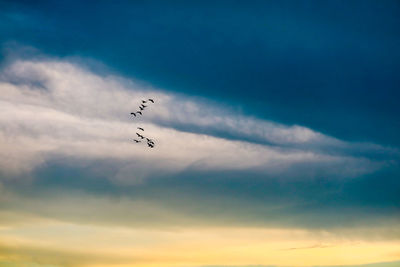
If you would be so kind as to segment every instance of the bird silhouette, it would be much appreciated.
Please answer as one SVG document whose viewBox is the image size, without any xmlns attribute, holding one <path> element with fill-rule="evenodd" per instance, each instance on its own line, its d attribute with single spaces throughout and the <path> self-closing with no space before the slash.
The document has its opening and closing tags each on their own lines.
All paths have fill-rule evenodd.
<svg viewBox="0 0 400 267">
<path fill-rule="evenodd" d="M 140 110 L 139 110 L 135 112 L 131 112 L 130 114 L 136 117 L 137 117 L 138 113 L 140 115 L 143 115 L 142 111 L 149 105 L 143 105 L 148 102 L 155 103 L 153 99 L 144 100 L 142 99 L 140 104 L 139 107 Z M 137 132 L 136 131 L 136 135 L 141 139 L 134 139 L 132 140 L 136 143 L 142 142 L 141 140 L 145 139 L 147 140 L 147 144 L 150 148 L 154 148 L 155 144 L 153 140 L 142 135 Z M 137 129 L 143 131 L 144 133 L 144 128 L 140 127 L 137 127 Z"/>
</svg>

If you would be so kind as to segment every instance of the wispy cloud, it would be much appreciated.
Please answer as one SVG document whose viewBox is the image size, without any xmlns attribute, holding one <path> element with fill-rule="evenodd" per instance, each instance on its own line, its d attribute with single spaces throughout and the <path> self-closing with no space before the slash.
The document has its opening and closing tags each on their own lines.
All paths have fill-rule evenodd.
<svg viewBox="0 0 400 267">
<path fill-rule="evenodd" d="M 166 92 L 126 79 L 112 75 L 99 75 L 77 64 L 63 60 L 43 59 L 39 60 L 16 60 L 1 70 L 0 141 L 2 147 L 0 165 L 3 172 L 15 173 L 28 172 L 55 157 L 61 157 L 90 160 L 103 159 L 121 160 L 128 163 L 118 177 L 128 183 L 140 182 L 154 171 L 177 172 L 188 168 L 218 170 L 258 169 L 266 172 L 275 173 L 285 172 L 292 164 L 320 164 L 322 168 L 337 173 L 344 177 L 351 177 L 377 170 L 383 162 L 360 156 L 332 153 L 332 147 L 347 148 L 353 145 L 300 126 L 288 126 L 245 116 L 232 111 L 229 107 L 219 107 L 211 104 L 206 101 Z M 156 140 L 156 149 L 150 150 L 142 146 L 133 144 L 132 140 L 139 125 L 145 128 L 147 134 Z M 134 118 L 128 114 L 136 109 L 141 99 L 153 97 L 157 102 L 147 108 L 143 117 Z M 386 149 L 381 147 L 374 147 L 373 151 Z M 343 166 L 340 171 L 334 168 L 339 165 Z M 362 148 L 371 150 L 366 143 Z"/>
</svg>

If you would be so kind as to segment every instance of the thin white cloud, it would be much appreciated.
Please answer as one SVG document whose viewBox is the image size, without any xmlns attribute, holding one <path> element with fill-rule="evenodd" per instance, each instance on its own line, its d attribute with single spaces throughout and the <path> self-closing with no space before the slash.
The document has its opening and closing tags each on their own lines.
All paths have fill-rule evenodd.
<svg viewBox="0 0 400 267">
<path fill-rule="evenodd" d="M 372 171 L 378 167 L 380 163 L 363 158 L 348 156 L 335 156 L 308 148 L 297 148 L 291 145 L 303 144 L 309 147 L 327 145 L 351 145 L 301 126 L 288 126 L 232 113 L 228 108 L 219 108 L 205 102 L 144 86 L 120 77 L 99 75 L 90 71 L 75 63 L 58 60 L 17 60 L 5 67 L 0 73 L 0 167 L 3 172 L 14 173 L 28 172 L 57 156 L 69 158 L 90 160 L 107 159 L 119 160 L 127 163 L 116 176 L 115 180 L 127 183 L 137 183 L 156 172 L 176 172 L 188 168 L 233 170 L 254 168 L 274 173 L 283 171 L 294 164 L 315 164 L 320 163 L 325 167 L 342 165 L 341 174 L 345 176 L 352 176 Z M 234 141 L 194 132 L 190 133 L 177 130 L 176 125 L 184 125 L 202 130 L 220 130 L 244 138 L 256 138 L 274 145 L 262 145 L 244 141 Z M 131 143 L 138 126 L 143 126 L 147 134 L 156 141 L 156 149 L 149 149 L 143 144 Z M 135 111 L 141 99 L 150 97 L 156 100 L 156 104 L 149 104 L 142 117 L 133 118 L 129 115 L 131 111 Z"/>
</svg>

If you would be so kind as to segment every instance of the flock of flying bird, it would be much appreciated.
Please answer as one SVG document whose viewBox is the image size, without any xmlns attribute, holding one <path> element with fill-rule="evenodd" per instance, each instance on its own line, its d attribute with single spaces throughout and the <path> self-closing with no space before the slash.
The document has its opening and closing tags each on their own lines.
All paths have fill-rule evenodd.
<svg viewBox="0 0 400 267">
<path fill-rule="evenodd" d="M 153 140 L 137 132 L 136 131 L 136 136 L 137 134 L 139 140 L 135 139 L 134 140 L 135 143 L 139 143 L 143 141 L 146 139 L 148 147 L 153 148 L 155 144 Z M 132 114 L 135 118 L 139 113 L 142 117 L 143 114 L 142 113 L 147 106 L 143 104 L 145 104 L 149 102 L 154 103 L 154 101 L 153 99 L 149 99 L 147 100 L 143 100 L 142 99 L 141 104 L 139 107 L 139 111 L 133 112 L 131 112 L 131 116 Z M 143 132 L 144 132 L 144 129 L 141 127 L 137 127 L 137 129 Z"/>
</svg>

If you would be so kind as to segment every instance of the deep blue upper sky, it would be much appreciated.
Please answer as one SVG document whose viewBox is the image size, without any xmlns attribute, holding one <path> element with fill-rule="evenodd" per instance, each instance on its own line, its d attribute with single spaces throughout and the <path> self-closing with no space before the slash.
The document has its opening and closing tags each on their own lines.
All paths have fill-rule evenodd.
<svg viewBox="0 0 400 267">
<path fill-rule="evenodd" d="M 66 1 L 44 1 L 37 3 L 9 1 L 0 3 L 0 42 L 3 46 L 11 42 L 34 47 L 47 54 L 59 56 L 77 55 L 96 59 L 122 74 L 142 80 L 159 87 L 192 95 L 198 95 L 242 107 L 245 113 L 259 117 L 289 124 L 299 124 L 345 140 L 364 141 L 400 146 L 399 94 L 400 76 L 397 72 L 400 68 L 400 1 L 337 1 L 255 1 L 250 4 L 243 1 L 214 3 L 205 1 L 160 2 L 150 1 L 96 1 L 97 4 Z"/>
</svg>

